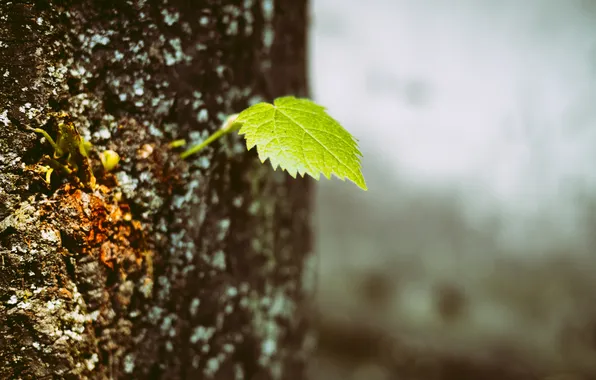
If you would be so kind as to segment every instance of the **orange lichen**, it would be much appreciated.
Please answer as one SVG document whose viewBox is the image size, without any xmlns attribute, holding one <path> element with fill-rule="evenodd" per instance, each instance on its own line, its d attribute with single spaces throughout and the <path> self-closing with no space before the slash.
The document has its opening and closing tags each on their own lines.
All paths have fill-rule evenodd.
<svg viewBox="0 0 596 380">
<path fill-rule="evenodd" d="M 69 299 L 69 300 L 73 299 L 73 294 L 68 289 L 64 288 L 59 288 L 58 291 L 59 296 L 65 299 Z"/>
<path fill-rule="evenodd" d="M 143 258 L 148 255 L 144 244 L 143 228 L 140 222 L 133 219 L 128 205 L 117 198 L 120 202 L 112 197 L 108 188 L 100 186 L 96 192 L 89 193 L 68 184 L 54 194 L 56 202 L 52 202 L 48 211 L 53 212 L 52 219 L 59 221 L 62 232 L 70 243 L 68 250 L 90 255 L 97 258 L 107 267 L 111 269 L 119 269 L 125 277 L 131 263 L 138 268 L 143 264 Z"/>
</svg>

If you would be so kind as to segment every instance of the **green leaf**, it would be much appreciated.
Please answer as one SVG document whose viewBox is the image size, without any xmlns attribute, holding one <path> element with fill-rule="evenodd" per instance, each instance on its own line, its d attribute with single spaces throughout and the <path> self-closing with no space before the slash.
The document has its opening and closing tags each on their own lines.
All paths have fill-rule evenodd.
<svg viewBox="0 0 596 380">
<path fill-rule="evenodd" d="M 332 173 L 343 180 L 347 178 L 363 189 L 368 190 L 362 173 L 360 160 L 362 155 L 358 148 L 356 139 L 335 120 L 325 112 L 325 108 L 309 100 L 289 96 L 275 99 L 274 104 L 264 103 L 256 104 L 241 112 L 235 122 L 242 124 L 238 133 L 244 135 L 249 150 L 256 146 L 259 158 L 263 162 L 269 159 L 274 169 L 279 166 L 295 178 L 298 172 L 302 177 L 306 173 L 318 180 L 321 173 L 329 179 Z"/>
</svg>

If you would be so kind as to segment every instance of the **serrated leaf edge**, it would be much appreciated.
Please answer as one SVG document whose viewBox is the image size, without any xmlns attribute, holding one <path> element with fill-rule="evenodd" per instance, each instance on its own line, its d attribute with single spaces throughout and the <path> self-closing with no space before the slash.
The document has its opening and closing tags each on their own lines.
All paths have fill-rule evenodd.
<svg viewBox="0 0 596 380">
<path fill-rule="evenodd" d="M 368 189 L 363 175 L 361 170 L 355 171 L 341 160 L 323 144 L 317 139 L 300 123 L 283 111 L 280 107 L 304 113 L 311 113 L 317 116 L 322 116 L 316 112 L 278 105 L 286 100 L 294 100 L 305 101 L 316 107 L 320 108 L 323 112 L 327 109 L 308 99 L 301 99 L 289 96 L 275 99 L 273 104 L 265 102 L 258 103 L 246 109 L 239 114 L 235 122 L 242 124 L 237 133 L 245 137 L 247 149 L 249 150 L 256 146 L 258 156 L 262 164 L 268 159 L 275 171 L 278 166 L 295 179 L 298 172 L 303 178 L 306 173 L 319 182 L 321 173 L 325 178 L 330 179 L 332 175 L 343 181 L 347 179 L 354 183 L 359 187 L 366 191 Z M 275 123 L 275 113 L 279 112 L 298 126 L 332 156 L 351 173 L 356 181 L 347 176 L 341 177 L 336 174 L 331 170 L 328 174 L 319 169 L 314 172 L 305 159 L 304 161 L 307 164 L 299 166 L 309 166 L 307 170 L 301 171 L 298 169 L 291 171 L 280 163 L 275 164 L 271 159 L 270 155 L 265 154 L 260 151 L 257 143 L 255 142 L 254 133 L 248 134 L 244 126 L 245 120 L 261 113 L 274 111 L 273 119 Z M 354 156 L 357 163 L 361 165 L 362 154 L 357 145 L 358 140 L 350 133 L 338 122 L 332 117 L 326 113 L 322 114 L 347 132 L 355 146 L 352 147 Z M 254 106 L 268 106 L 261 111 L 254 111 Z"/>
</svg>

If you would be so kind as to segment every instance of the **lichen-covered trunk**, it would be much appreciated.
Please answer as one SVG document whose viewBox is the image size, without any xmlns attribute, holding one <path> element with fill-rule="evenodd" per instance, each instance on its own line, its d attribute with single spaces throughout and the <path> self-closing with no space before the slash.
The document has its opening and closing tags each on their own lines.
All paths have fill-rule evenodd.
<svg viewBox="0 0 596 380">
<path fill-rule="evenodd" d="M 307 15 L 306 0 L 134 0 L 113 2 L 92 0 L 51 0 L 0 3 L 0 378 L 181 379 L 303 379 L 304 363 L 309 348 L 301 276 L 311 246 L 308 225 L 309 181 L 291 178 L 260 163 L 235 134 L 224 138 L 190 159 L 180 160 L 181 149 L 168 145 L 177 138 L 196 143 L 218 128 L 225 117 L 255 102 L 288 94 L 306 96 L 305 50 Z M 48 141 L 28 128 L 40 128 L 57 138 L 55 127 L 67 119 L 94 145 L 88 161 L 97 182 L 92 187 L 82 174 L 83 167 L 56 155 Z M 110 148 L 122 157 L 116 170 L 107 173 L 100 163 L 100 153 Z M 48 176 L 48 162 L 56 169 Z M 66 170 L 54 165 L 60 160 Z"/>
</svg>

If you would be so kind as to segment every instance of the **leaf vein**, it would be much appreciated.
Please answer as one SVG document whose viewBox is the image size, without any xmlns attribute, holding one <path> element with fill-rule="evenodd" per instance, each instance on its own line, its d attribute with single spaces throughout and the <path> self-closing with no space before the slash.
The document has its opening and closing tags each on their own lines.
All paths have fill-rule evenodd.
<svg viewBox="0 0 596 380">
<path fill-rule="evenodd" d="M 303 125 L 287 114 L 280 111 L 282 114 L 299 126 L 314 140 L 338 162 L 345 168 L 355 176 L 355 178 L 358 178 L 359 176 L 353 169 L 341 160 L 329 149 L 320 141 L 308 131 L 308 129 L 303 126 Z"/>
</svg>

